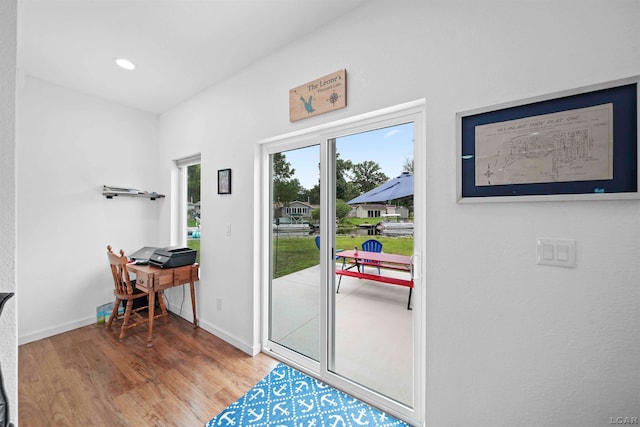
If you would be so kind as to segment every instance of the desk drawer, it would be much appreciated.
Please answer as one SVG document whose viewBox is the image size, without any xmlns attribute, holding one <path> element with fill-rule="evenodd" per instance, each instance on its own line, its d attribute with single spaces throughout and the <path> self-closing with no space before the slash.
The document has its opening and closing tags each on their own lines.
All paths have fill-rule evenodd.
<svg viewBox="0 0 640 427">
<path fill-rule="evenodd" d="M 174 279 L 173 281 L 174 275 L 172 274 L 159 274 L 158 276 L 159 282 L 156 286 L 156 289 L 165 289 L 174 285 Z"/>
<path fill-rule="evenodd" d="M 192 268 L 190 267 L 188 268 L 181 268 L 177 269 L 174 273 L 174 284 L 177 285 L 188 283 L 191 281 L 191 274 Z"/>
<path fill-rule="evenodd" d="M 135 283 L 136 281 L 136 288 L 148 293 L 149 291 L 153 286 L 154 275 L 152 274 L 147 274 L 137 273 Z"/>
</svg>

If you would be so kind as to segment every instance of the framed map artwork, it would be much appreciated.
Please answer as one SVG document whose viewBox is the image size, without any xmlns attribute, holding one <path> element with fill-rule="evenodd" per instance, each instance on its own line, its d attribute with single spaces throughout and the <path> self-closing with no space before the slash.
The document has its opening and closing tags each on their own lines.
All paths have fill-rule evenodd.
<svg viewBox="0 0 640 427">
<path fill-rule="evenodd" d="M 548 200 L 590 200 L 639 198 L 638 163 L 638 108 L 639 76 L 529 99 L 457 113 L 457 140 L 458 155 L 457 202 L 533 201 Z"/>
</svg>

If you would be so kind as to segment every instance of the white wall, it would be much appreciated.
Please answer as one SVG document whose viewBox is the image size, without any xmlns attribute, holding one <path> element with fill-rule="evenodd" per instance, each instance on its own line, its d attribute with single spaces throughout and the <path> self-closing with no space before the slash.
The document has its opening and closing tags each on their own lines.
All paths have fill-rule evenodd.
<svg viewBox="0 0 640 427">
<path fill-rule="evenodd" d="M 427 316 L 426 425 L 522 425 L 608 425 L 611 417 L 640 416 L 640 313 L 638 309 L 640 269 L 640 201 L 517 203 L 462 205 L 455 203 L 456 148 L 455 143 L 455 112 L 640 74 L 640 3 L 635 0 L 561 0 L 547 1 L 451 0 L 414 2 L 374 1 L 247 69 L 167 113 L 160 118 L 160 159 L 163 188 L 170 188 L 170 160 L 195 152 L 202 151 L 202 270 L 198 301 L 201 324 L 250 353 L 258 346 L 252 264 L 253 224 L 253 153 L 257 140 L 421 98 L 427 99 L 427 138 L 415 144 L 426 144 L 426 157 L 415 162 L 427 170 L 427 218 L 424 292 Z M 288 89 L 344 67 L 348 72 L 348 108 L 292 124 L 288 120 Z M 578 268 L 566 269 L 534 265 L 536 237 L 572 238 L 577 241 Z M 233 195 L 216 195 L 216 170 L 233 169 Z M 169 230 L 169 212 L 165 204 L 159 229 Z M 223 310 L 215 310 L 217 297 L 223 300 Z M 228 238 L 224 232 L 229 223 L 233 234 Z"/>
<path fill-rule="evenodd" d="M 102 196 L 102 185 L 128 186 L 143 190 L 158 191 L 157 156 L 158 125 L 157 116 L 128 108 L 26 76 L 24 86 L 18 90 L 17 118 L 18 228 L 19 337 L 19 342 L 24 343 L 95 322 L 97 306 L 113 300 L 113 284 L 106 257 L 106 245 L 111 244 L 116 251 L 123 248 L 128 254 L 145 245 L 158 245 L 158 220 L 164 200 L 119 197 L 109 200 Z"/>
<path fill-rule="evenodd" d="M 16 292 L 16 178 L 15 155 L 16 151 L 15 130 L 16 50 L 16 32 L 17 2 L 14 0 L 0 1 L 0 63 L 0 225 L 0 260 L 0 292 Z M 17 422 L 17 356 L 16 295 L 6 303 L 0 318 L 0 365 L 5 389 L 9 403 L 9 420 L 4 421 Z"/>
</svg>

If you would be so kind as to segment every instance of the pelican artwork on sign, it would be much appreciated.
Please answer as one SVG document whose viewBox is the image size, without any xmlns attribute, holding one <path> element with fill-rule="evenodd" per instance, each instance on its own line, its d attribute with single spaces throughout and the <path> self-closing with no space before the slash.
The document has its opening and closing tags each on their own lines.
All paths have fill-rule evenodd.
<svg viewBox="0 0 640 427">
<path fill-rule="evenodd" d="M 302 95 L 300 98 L 300 99 L 303 103 L 306 111 L 308 112 L 306 113 L 313 113 L 315 110 L 312 105 L 313 97 L 311 94 L 307 102 Z"/>
</svg>

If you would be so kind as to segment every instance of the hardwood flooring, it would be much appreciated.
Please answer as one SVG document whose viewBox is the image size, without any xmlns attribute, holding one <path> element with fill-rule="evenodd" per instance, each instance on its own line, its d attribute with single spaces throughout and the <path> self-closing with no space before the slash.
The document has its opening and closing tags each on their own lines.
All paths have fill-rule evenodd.
<svg viewBox="0 0 640 427">
<path fill-rule="evenodd" d="M 117 323 L 110 329 L 103 325 L 92 325 L 20 346 L 19 351 L 18 406 L 20 427 L 59 426 L 202 426 L 245 393 L 272 370 L 277 361 L 263 354 L 252 357 L 211 334 L 170 313 L 168 326 L 161 321 L 154 324 L 154 344 L 152 348 L 146 348 L 147 329 L 144 325 L 131 329 L 121 343 L 118 339 L 119 328 Z"/>
</svg>

